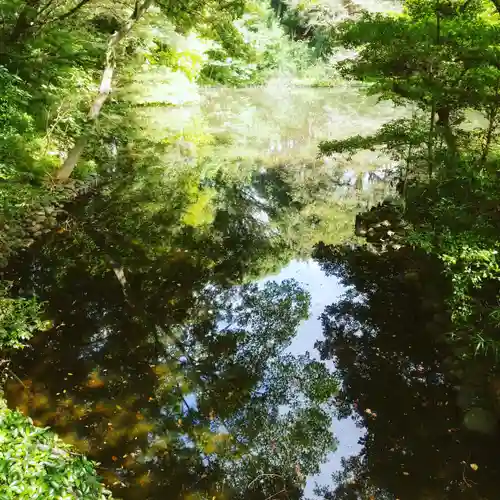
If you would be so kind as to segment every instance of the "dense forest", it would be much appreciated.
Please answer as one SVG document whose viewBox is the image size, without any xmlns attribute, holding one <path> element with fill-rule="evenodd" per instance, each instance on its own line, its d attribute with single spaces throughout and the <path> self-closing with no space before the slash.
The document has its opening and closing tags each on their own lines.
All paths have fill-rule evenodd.
<svg viewBox="0 0 500 500">
<path fill-rule="evenodd" d="M 500 273 L 499 248 L 500 4 L 494 0 L 411 0 L 377 7 L 344 0 L 171 0 L 4 0 L 0 5 L 0 336 L 2 397 L 0 407 L 0 498 L 304 499 L 307 484 L 338 446 L 334 422 L 350 417 L 365 432 L 359 453 L 345 458 L 329 484 L 316 486 L 315 496 L 326 499 L 494 499 L 498 490 L 498 422 L 500 415 Z M 342 285 L 343 295 L 321 314 L 323 334 L 315 353 L 295 354 L 289 349 L 311 311 L 311 294 L 295 279 L 265 281 L 294 261 L 313 261 Z M 342 102 L 358 102 L 356 111 L 341 117 Z"/>
</svg>

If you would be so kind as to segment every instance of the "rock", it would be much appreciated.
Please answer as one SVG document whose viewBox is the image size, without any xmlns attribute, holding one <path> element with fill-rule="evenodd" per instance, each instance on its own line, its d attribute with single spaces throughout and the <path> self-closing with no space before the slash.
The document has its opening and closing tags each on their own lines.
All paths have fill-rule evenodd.
<svg viewBox="0 0 500 500">
<path fill-rule="evenodd" d="M 472 431 L 490 435 L 495 433 L 497 428 L 497 419 L 493 413 L 480 407 L 473 407 L 466 412 L 463 422 L 466 428 Z"/>
</svg>

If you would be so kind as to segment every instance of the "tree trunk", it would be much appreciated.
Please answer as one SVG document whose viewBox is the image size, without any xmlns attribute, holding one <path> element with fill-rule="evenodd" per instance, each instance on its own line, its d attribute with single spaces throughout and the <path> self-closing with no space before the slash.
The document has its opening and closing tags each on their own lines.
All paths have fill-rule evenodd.
<svg viewBox="0 0 500 500">
<path fill-rule="evenodd" d="M 59 169 L 56 174 L 56 179 L 63 181 L 68 180 L 71 175 L 74 168 L 80 157 L 83 152 L 88 141 L 86 136 L 82 134 L 77 140 L 75 144 L 68 154 L 68 155 L 62 166 Z"/>
<path fill-rule="evenodd" d="M 131 30 L 135 24 L 144 14 L 152 4 L 154 0 L 143 0 L 142 3 L 137 2 L 133 13 L 128 20 L 120 29 L 110 36 L 106 51 L 104 70 L 101 79 L 99 91 L 92 103 L 90 107 L 83 133 L 76 141 L 63 164 L 56 173 L 55 177 L 62 181 L 66 180 L 70 177 L 82 154 L 88 141 L 89 135 L 92 130 L 104 104 L 111 93 L 112 83 L 116 61 L 115 52 L 117 47 L 121 41 Z"/>
<path fill-rule="evenodd" d="M 489 123 L 485 138 L 481 157 L 479 163 L 482 168 L 486 163 L 488 156 L 493 136 L 494 131 L 496 127 L 496 123 L 498 110 L 495 106 L 490 110 L 489 117 Z"/>
<path fill-rule="evenodd" d="M 429 127 L 428 142 L 427 146 L 428 150 L 428 172 L 429 182 L 431 179 L 433 174 L 434 158 L 434 131 L 436 110 L 436 106 L 434 96 L 432 100 Z"/>
<path fill-rule="evenodd" d="M 441 108 L 437 109 L 438 119 L 439 117 L 436 127 L 440 132 L 449 151 L 452 159 L 452 163 L 456 164 L 459 154 L 457 143 L 451 127 L 449 119 L 450 115 L 450 110 L 446 106 Z"/>
<path fill-rule="evenodd" d="M 15 43 L 28 34 L 33 27 L 39 5 L 39 0 L 28 0 L 25 5 L 23 9 L 20 13 L 18 17 L 15 25 L 11 33 L 9 38 L 11 43 Z"/>
</svg>

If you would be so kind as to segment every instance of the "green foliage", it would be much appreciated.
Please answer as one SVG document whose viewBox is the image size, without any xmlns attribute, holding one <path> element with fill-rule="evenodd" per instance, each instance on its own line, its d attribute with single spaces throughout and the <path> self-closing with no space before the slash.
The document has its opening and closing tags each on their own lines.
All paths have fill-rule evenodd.
<svg viewBox="0 0 500 500">
<path fill-rule="evenodd" d="M 43 208 L 74 197 L 70 194 L 60 198 L 58 190 L 47 189 L 79 137 L 85 136 L 86 145 L 73 177 L 87 181 L 100 178 L 118 167 L 113 149 L 129 143 L 137 156 L 147 157 L 155 143 L 137 112 L 137 106 L 176 105 L 200 100 L 196 82 L 244 85 L 264 82 L 274 72 L 306 71 L 314 59 L 306 44 L 292 41 L 283 31 L 267 3 L 262 0 L 247 2 L 218 2 L 209 0 L 184 2 L 181 7 L 174 2 L 160 2 L 132 24 L 120 44 L 107 54 L 113 56 L 116 68 L 110 84 L 110 95 L 95 124 L 89 122 L 88 111 L 101 87 L 102 71 L 112 33 L 126 24 L 133 11 L 133 3 L 126 2 L 117 6 L 103 0 L 91 4 L 39 1 L 35 10 L 30 4 L 12 0 L 1 7 L 3 21 L 0 39 L 2 45 L 0 71 L 0 126 L 2 130 L 0 141 L 0 196 L 4 211 L 1 223 L 10 228 L 1 234 L 0 259 L 3 264 L 11 252 L 30 244 L 32 238 L 24 229 L 29 205 Z M 169 137 L 167 141 L 175 142 L 177 137 Z M 107 90 L 99 99 L 107 99 Z"/>
<path fill-rule="evenodd" d="M 0 180 L 7 181 L 14 180 L 25 172 L 29 172 L 31 161 L 28 149 L 30 140 L 34 136 L 33 117 L 27 113 L 29 94 L 23 87 L 23 81 L 16 75 L 11 74 L 4 66 L 0 66 L 0 86 L 2 93 L 0 100 L 0 126 L 2 130 L 2 136 L 0 140 Z M 21 164 L 19 169 L 18 162 Z"/>
<path fill-rule="evenodd" d="M 309 45 L 315 57 L 323 58 L 329 55 L 336 47 L 331 41 L 330 32 L 332 28 L 338 21 L 338 17 L 344 14 L 345 7 L 350 7 L 350 2 L 342 2 L 342 5 L 326 0 L 272 0 L 272 4 L 279 18 L 281 23 L 289 35 L 295 40 L 304 40 Z M 348 12 L 349 16 L 353 12 Z"/>
<path fill-rule="evenodd" d="M 32 421 L 18 412 L 2 408 L 0 412 L 0 496 L 6 500 L 11 499 L 55 498 L 61 499 L 79 498 L 91 500 L 110 498 L 110 496 L 100 483 L 94 469 L 95 464 L 75 452 L 48 430 L 33 426 Z"/>
<path fill-rule="evenodd" d="M 36 298 L 9 298 L 7 290 L 3 290 L 0 294 L 0 349 L 16 349 L 23 348 L 34 332 L 49 329 L 50 322 L 41 320 L 42 306 Z"/>
<path fill-rule="evenodd" d="M 280 26 L 269 5 L 261 0 L 253 0 L 245 3 L 245 11 L 241 18 L 233 21 L 228 19 L 224 22 L 219 21 L 211 26 L 206 32 L 202 32 L 207 38 L 212 39 L 216 42 L 216 46 L 209 51 L 210 58 L 201 73 L 200 82 L 209 84 L 214 83 L 236 85 L 263 84 L 273 73 L 280 72 L 294 73 L 311 66 L 314 57 L 306 45 L 289 39 Z"/>
<path fill-rule="evenodd" d="M 414 117 L 389 123 L 371 137 L 353 137 L 340 141 L 324 142 L 320 148 L 323 154 L 352 154 L 361 149 L 383 148 L 399 163 L 398 189 L 405 206 L 404 215 L 407 225 L 406 242 L 443 261 L 443 270 L 453 285 L 449 300 L 454 322 L 453 340 L 470 344 L 470 355 L 486 348 L 497 351 L 496 321 L 498 285 L 498 213 L 496 209 L 500 196 L 497 186 L 498 152 L 498 82 L 500 78 L 498 67 L 499 14 L 494 3 L 474 1 L 457 4 L 419 0 L 405 2 L 403 14 L 386 15 L 363 13 L 359 19 L 342 22 L 335 31 L 335 39 L 347 48 L 358 50 L 358 56 L 339 63 L 340 71 L 345 77 L 366 82 L 368 92 L 400 104 L 411 105 Z M 471 110 L 480 115 L 483 123 L 466 125 L 465 120 L 472 117 Z"/>
<path fill-rule="evenodd" d="M 0 197 L 1 205 L 0 264 L 10 259 L 12 289 L 0 296 L 0 347 L 14 351 L 38 332 L 37 347 L 17 356 L 20 377 L 29 374 L 18 406 L 28 413 L 32 402 L 39 424 L 49 425 L 118 475 L 105 479 L 119 491 L 126 484 L 134 496 L 184 496 L 187 484 L 197 495 L 209 498 L 229 489 L 231 498 L 268 498 L 284 487 L 275 480 L 258 489 L 248 487 L 259 474 L 277 474 L 292 494 L 301 495 L 306 475 L 315 473 L 336 444 L 331 431 L 331 403 L 339 383 L 324 366 L 307 356 L 293 357 L 285 352 L 302 321 L 308 316 L 309 297 L 294 280 L 260 287 L 247 283 L 279 269 L 295 255 L 306 255 L 319 237 L 339 238 L 337 228 L 346 226 L 327 205 L 338 184 L 335 169 L 291 166 L 258 176 L 256 163 L 209 158 L 208 151 L 231 140 L 202 128 L 168 130 L 160 140 L 154 138 L 142 108 L 198 102 L 197 83 L 238 85 L 261 84 L 276 73 L 306 73 L 320 54 L 305 41 L 290 40 L 266 2 L 161 1 L 137 18 L 142 3 L 14 1 L 1 4 L 0 65 Z M 92 464 L 16 413 L 4 411 L 0 428 L 0 494 L 10 498 L 104 498 Z M 61 186 L 57 173 L 76 145 L 85 144 L 73 178 L 81 179 Z M 48 352 L 57 341 L 66 353 L 64 371 Z M 38 382 L 46 378 L 48 394 L 37 395 Z M 42 354 L 42 367 L 30 357 Z M 123 468 L 126 458 L 139 458 Z M 194 394 L 196 406 L 185 402 Z M 101 371 L 111 378 L 102 382 Z"/>
</svg>

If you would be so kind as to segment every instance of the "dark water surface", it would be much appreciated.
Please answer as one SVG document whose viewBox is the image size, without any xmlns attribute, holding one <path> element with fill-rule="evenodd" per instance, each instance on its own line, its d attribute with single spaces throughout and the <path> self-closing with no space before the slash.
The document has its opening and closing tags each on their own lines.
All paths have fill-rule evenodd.
<svg viewBox="0 0 500 500">
<path fill-rule="evenodd" d="M 353 235 L 355 214 L 374 201 L 362 187 L 360 165 L 354 169 L 355 182 L 346 185 L 343 164 L 293 162 L 289 157 L 265 168 L 254 158 L 248 168 L 232 159 L 215 171 L 192 164 L 170 171 L 148 165 L 131 169 L 128 177 L 113 179 L 99 192 L 75 201 L 55 231 L 45 235 L 3 269 L 3 278 L 13 282 L 13 294 L 40 296 L 52 327 L 36 334 L 28 348 L 14 355 L 11 365 L 23 383 L 11 379 L 6 388 L 8 403 L 31 416 L 37 425 L 48 426 L 100 464 L 100 473 L 119 499 L 312 498 L 315 479 L 325 488 L 315 493 L 326 499 L 497 499 L 500 486 L 500 461 L 498 423 L 500 412 L 500 377 L 491 359 L 464 359 L 462 348 L 447 341 L 451 326 L 446 305 L 449 284 L 440 276 L 440 266 L 408 248 L 378 248 L 342 244 Z M 117 158 L 125 174 L 131 158 Z M 314 101 L 329 117 L 335 111 Z"/>
</svg>

